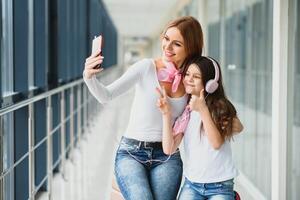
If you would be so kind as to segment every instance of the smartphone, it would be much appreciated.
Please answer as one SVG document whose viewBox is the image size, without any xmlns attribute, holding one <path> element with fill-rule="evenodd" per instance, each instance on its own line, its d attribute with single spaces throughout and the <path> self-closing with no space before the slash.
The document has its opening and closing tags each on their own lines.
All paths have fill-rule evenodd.
<svg viewBox="0 0 300 200">
<path fill-rule="evenodd" d="M 102 57 L 102 35 L 101 35 L 97 37 L 95 36 L 92 43 L 92 54 L 96 54 L 96 53 L 101 55 Z M 99 65 L 95 66 L 94 69 L 98 69 L 102 67 L 100 63 Z"/>
</svg>

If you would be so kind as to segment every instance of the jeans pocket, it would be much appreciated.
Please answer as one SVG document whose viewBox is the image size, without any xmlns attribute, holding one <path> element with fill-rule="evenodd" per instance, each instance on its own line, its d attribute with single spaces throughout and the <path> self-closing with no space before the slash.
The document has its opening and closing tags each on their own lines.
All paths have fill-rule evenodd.
<svg viewBox="0 0 300 200">
<path fill-rule="evenodd" d="M 220 183 L 219 192 L 225 192 L 223 193 L 231 192 L 229 193 L 233 192 L 233 190 L 234 184 L 233 179 L 232 179 L 218 183 L 219 185 Z"/>
<path fill-rule="evenodd" d="M 229 187 L 233 187 L 234 183 L 233 179 L 232 179 L 225 181 L 221 182 L 222 186 Z"/>
<path fill-rule="evenodd" d="M 118 152 L 128 152 L 133 153 L 137 151 L 138 149 L 138 145 L 128 144 L 124 142 L 121 142 L 118 149 Z"/>
<path fill-rule="evenodd" d="M 181 158 L 181 155 L 179 149 L 175 149 L 177 150 L 172 154 L 171 153 L 171 157 L 180 158 Z M 169 155 L 164 154 L 167 156 Z"/>
</svg>

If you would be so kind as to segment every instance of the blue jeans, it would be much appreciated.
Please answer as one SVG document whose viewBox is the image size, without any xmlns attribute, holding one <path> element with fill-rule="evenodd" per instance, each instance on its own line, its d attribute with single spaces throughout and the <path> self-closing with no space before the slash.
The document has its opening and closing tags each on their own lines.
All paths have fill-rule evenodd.
<svg viewBox="0 0 300 200">
<path fill-rule="evenodd" d="M 202 184 L 204 183 L 196 183 L 189 181 L 186 177 L 185 180 L 184 185 L 183 185 L 179 195 L 179 200 L 207 200 L 205 199 L 212 200 L 234 200 L 235 196 L 233 188 L 234 183 L 232 179 L 225 181 L 221 182 Z"/>
<path fill-rule="evenodd" d="M 143 142 L 123 137 L 117 151 L 115 162 L 115 171 L 116 179 L 123 197 L 127 200 L 175 200 L 181 183 L 182 175 L 182 160 L 179 151 L 171 156 L 166 162 L 159 162 L 166 160 L 169 156 L 163 153 L 161 142 L 157 142 L 153 143 Z"/>
</svg>

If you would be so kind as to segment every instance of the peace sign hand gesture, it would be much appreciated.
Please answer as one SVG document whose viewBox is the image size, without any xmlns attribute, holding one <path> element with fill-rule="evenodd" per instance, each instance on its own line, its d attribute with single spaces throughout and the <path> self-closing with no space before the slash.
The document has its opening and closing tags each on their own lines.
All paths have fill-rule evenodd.
<svg viewBox="0 0 300 200">
<path fill-rule="evenodd" d="M 202 89 L 199 96 L 196 95 L 192 95 L 190 100 L 189 105 L 190 109 L 201 113 L 206 109 L 207 109 L 207 107 L 204 95 L 204 89 Z"/>
<path fill-rule="evenodd" d="M 168 101 L 166 92 L 164 87 L 163 86 L 161 91 L 157 86 L 156 89 L 156 90 L 159 95 L 159 99 L 158 99 L 156 104 L 159 109 L 163 115 L 166 115 L 171 113 L 171 110 L 170 105 Z"/>
</svg>

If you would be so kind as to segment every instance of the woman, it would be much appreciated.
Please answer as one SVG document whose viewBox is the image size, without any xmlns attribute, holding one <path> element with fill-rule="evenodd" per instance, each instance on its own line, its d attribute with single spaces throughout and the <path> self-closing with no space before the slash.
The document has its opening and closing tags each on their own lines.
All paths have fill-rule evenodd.
<svg viewBox="0 0 300 200">
<path fill-rule="evenodd" d="M 162 91 L 157 89 L 161 96 L 158 100 L 157 105 L 163 116 L 163 147 L 166 154 L 170 154 L 175 151 L 183 138 L 184 140 L 185 164 L 184 169 L 185 181 L 178 199 L 187 200 L 217 199 L 232 200 L 236 197 L 233 188 L 233 179 L 239 174 L 233 163 L 230 142 L 232 137 L 235 132 L 241 132 L 243 127 L 238 118 L 235 108 L 226 97 L 222 83 L 221 71 L 216 61 L 208 57 L 197 57 L 189 62 L 184 78 L 183 83 L 186 91 L 190 96 L 189 102 L 182 116 L 178 118 L 173 127 L 171 108 L 164 89 Z"/>
<path fill-rule="evenodd" d="M 115 171 L 116 179 L 122 194 L 126 200 L 150 200 L 154 199 L 163 200 L 173 200 L 175 199 L 180 186 L 182 175 L 182 163 L 179 151 L 171 156 L 165 155 L 162 148 L 162 118 L 160 113 L 156 108 L 157 94 L 154 92 L 156 87 L 164 87 L 173 111 L 171 122 L 182 113 L 187 102 L 187 97 L 181 79 L 181 75 L 180 71 L 189 58 L 202 55 L 203 43 L 203 36 L 202 29 L 198 21 L 192 17 L 181 17 L 169 23 L 163 32 L 161 44 L 162 50 L 162 54 L 161 58 L 155 59 L 144 59 L 136 63 L 132 66 L 117 80 L 107 86 L 102 85 L 96 78 L 95 74 L 99 73 L 102 69 L 94 69 L 95 66 L 102 63 L 103 59 L 100 55 L 92 55 L 86 59 L 84 74 L 84 79 L 90 91 L 100 103 L 104 103 L 120 95 L 135 86 L 135 95 L 128 126 L 121 140 L 117 153 L 115 161 Z"/>
</svg>

